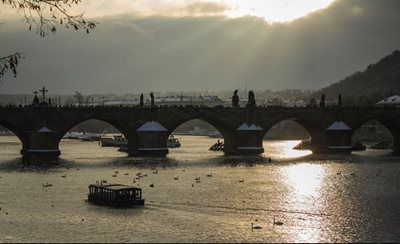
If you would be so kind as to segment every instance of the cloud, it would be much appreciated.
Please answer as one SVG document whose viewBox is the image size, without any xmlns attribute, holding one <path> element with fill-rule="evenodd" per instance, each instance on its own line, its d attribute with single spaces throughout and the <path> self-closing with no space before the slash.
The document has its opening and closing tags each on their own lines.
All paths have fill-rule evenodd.
<svg viewBox="0 0 400 244">
<path fill-rule="evenodd" d="M 142 39 L 148 40 L 152 40 L 154 38 L 154 34 L 155 33 L 150 30 L 146 30 L 140 27 L 136 24 L 133 22 L 125 20 L 114 20 L 116 21 L 106 22 L 103 32 L 107 32 L 108 31 L 115 34 L 116 36 L 120 37 L 129 38 L 133 40 Z"/>
<path fill-rule="evenodd" d="M 190 15 L 222 15 L 224 12 L 229 10 L 228 6 L 222 3 L 215 2 L 197 1 L 195 2 L 189 3 L 185 8 Z"/>
<path fill-rule="evenodd" d="M 68 30 L 61 30 L 56 34 L 42 39 L 27 30 L 27 26 L 20 22 L 7 22 L 7 29 L 0 27 L 1 54 L 22 51 L 26 53 L 27 59 L 22 62 L 17 79 L 9 78 L 0 88 L 2 92 L 30 92 L 45 85 L 53 92 L 62 93 L 72 93 L 76 90 L 86 93 L 103 92 L 126 93 L 137 93 L 150 91 L 235 89 L 243 87 L 246 81 L 249 89 L 272 89 L 305 88 L 318 89 L 337 81 L 358 70 L 362 70 L 369 64 L 375 62 L 395 49 L 400 49 L 400 0 L 337 0 L 327 8 L 319 11 L 290 23 L 267 23 L 263 19 L 254 17 L 228 18 L 217 15 L 196 17 L 190 16 L 178 17 L 148 16 L 125 14 L 97 19 L 101 24 L 90 34 Z M 193 7 L 193 11 L 213 13 L 224 10 L 203 5 L 200 7 Z M 354 7 L 362 9 L 362 14 L 354 14 Z"/>
</svg>

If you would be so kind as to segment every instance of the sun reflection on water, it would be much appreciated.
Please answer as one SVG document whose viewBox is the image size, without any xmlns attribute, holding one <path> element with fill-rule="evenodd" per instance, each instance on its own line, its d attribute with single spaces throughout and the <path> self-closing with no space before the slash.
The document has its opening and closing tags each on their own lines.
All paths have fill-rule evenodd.
<svg viewBox="0 0 400 244">
<path fill-rule="evenodd" d="M 295 193 L 299 195 L 305 195 L 309 196 L 311 195 L 315 196 L 319 195 L 319 189 L 321 185 L 322 179 L 324 175 L 324 168 L 320 165 L 315 165 L 306 163 L 304 164 L 292 165 L 282 169 L 285 176 L 286 182 L 289 187 L 294 190 Z"/>
<path fill-rule="evenodd" d="M 281 159 L 285 159 L 296 158 L 306 156 L 311 154 L 313 153 L 309 150 L 296 150 L 292 148 L 296 146 L 296 145 L 300 143 L 300 140 L 292 140 L 288 141 L 264 141 L 264 145 L 265 153 L 268 156 L 273 158 L 274 159 L 278 158 Z"/>
<path fill-rule="evenodd" d="M 321 165 L 302 163 L 303 164 L 290 165 L 281 169 L 281 175 L 283 182 L 287 189 L 286 200 L 288 204 L 287 207 L 293 211 L 303 212 L 307 217 L 308 213 L 312 215 L 321 213 L 323 210 L 323 203 L 322 186 L 325 175 L 325 168 Z M 321 235 L 321 229 L 324 224 L 315 219 L 311 222 L 303 222 L 293 234 L 296 242 L 319 242 Z"/>
</svg>

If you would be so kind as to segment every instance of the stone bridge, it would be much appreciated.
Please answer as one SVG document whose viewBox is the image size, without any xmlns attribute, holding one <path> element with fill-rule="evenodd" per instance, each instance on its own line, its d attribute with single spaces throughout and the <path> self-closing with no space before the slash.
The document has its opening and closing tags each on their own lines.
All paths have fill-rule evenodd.
<svg viewBox="0 0 400 244">
<path fill-rule="evenodd" d="M 266 107 L 244 108 L 218 107 L 161 107 L 73 107 L 29 106 L 25 107 L 0 108 L 0 125 L 7 128 L 18 136 L 22 143 L 21 153 L 24 159 L 37 158 L 41 159 L 56 158 L 60 155 L 59 144 L 64 135 L 72 128 L 82 122 L 92 119 L 100 120 L 110 124 L 119 130 L 128 139 L 128 152 L 130 156 L 151 155 L 164 155 L 168 154 L 166 139 L 178 126 L 192 119 L 198 119 L 208 122 L 219 130 L 223 137 L 225 146 L 224 151 L 226 155 L 252 155 L 259 154 L 264 151 L 262 142 L 265 135 L 271 127 L 284 120 L 292 120 L 303 126 L 311 136 L 312 148 L 313 153 L 346 152 L 351 152 L 351 137 L 358 128 L 365 123 L 373 120 L 377 120 L 387 127 L 393 135 L 394 153 L 400 153 L 400 109 L 390 108 L 369 108 L 349 107 L 301 108 Z"/>
</svg>

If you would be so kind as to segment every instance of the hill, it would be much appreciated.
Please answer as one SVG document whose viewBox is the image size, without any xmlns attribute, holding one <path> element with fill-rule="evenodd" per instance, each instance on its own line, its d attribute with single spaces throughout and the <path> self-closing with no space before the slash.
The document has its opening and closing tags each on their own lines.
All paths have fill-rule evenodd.
<svg viewBox="0 0 400 244">
<path fill-rule="evenodd" d="M 396 94 L 400 94 L 400 51 L 397 50 L 377 62 L 376 64 L 371 64 L 363 71 L 356 72 L 340 81 L 313 93 L 311 97 L 318 98 L 324 93 L 328 99 L 335 100 L 339 94 L 342 94 L 344 105 L 354 105 L 352 104 L 363 105 L 372 104 L 385 97 Z"/>
</svg>

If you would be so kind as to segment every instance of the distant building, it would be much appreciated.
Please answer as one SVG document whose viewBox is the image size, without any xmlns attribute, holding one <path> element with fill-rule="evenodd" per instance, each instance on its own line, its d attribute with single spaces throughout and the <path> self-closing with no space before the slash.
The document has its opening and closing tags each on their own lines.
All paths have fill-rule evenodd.
<svg viewBox="0 0 400 244">
<path fill-rule="evenodd" d="M 211 96 L 207 95 L 201 96 L 188 96 L 183 95 L 179 96 L 172 96 L 156 97 L 155 100 L 155 104 L 158 105 L 205 105 L 210 106 L 221 105 L 224 103 L 221 99 L 216 96 Z"/>
</svg>

